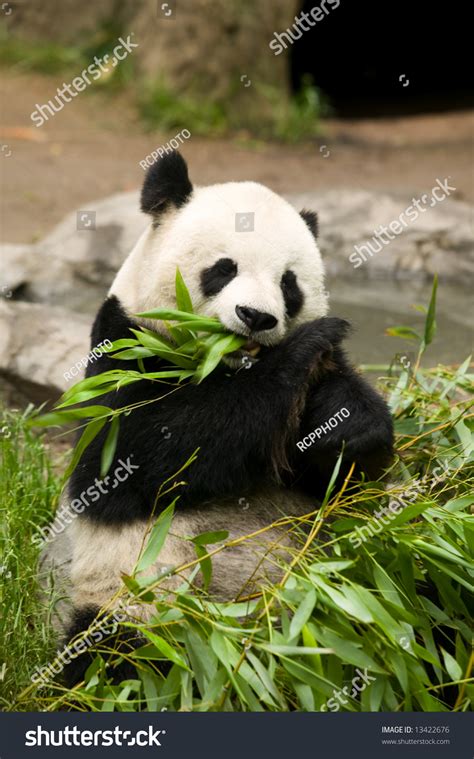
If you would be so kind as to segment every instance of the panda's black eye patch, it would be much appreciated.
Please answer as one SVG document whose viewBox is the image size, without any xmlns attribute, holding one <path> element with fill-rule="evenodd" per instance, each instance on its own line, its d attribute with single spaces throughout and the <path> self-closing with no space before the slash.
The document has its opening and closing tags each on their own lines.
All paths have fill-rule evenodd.
<svg viewBox="0 0 474 759">
<path fill-rule="evenodd" d="M 287 270 L 282 276 L 280 284 L 284 297 L 286 312 L 290 318 L 295 316 L 301 310 L 304 300 L 304 296 L 298 285 L 296 276 L 292 270 Z"/>
<path fill-rule="evenodd" d="M 201 282 L 201 287 L 203 294 L 207 297 L 215 295 L 221 291 L 237 274 L 238 266 L 231 258 L 221 258 L 210 267 L 202 271 L 200 278 Z"/>
</svg>

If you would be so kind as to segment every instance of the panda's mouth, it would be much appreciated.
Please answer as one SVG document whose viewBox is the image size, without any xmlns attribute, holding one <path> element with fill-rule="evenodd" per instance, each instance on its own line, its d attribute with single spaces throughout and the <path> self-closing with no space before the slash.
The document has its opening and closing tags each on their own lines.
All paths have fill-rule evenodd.
<svg viewBox="0 0 474 759">
<path fill-rule="evenodd" d="M 260 343 L 259 343 L 254 340 L 248 340 L 240 349 L 237 353 L 246 354 L 254 358 L 258 355 L 262 347 Z"/>
<path fill-rule="evenodd" d="M 257 361 L 258 361 L 258 356 L 263 346 L 254 340 L 250 339 L 237 350 L 226 355 L 224 360 L 233 366 L 249 366 Z"/>
<path fill-rule="evenodd" d="M 245 356 L 255 359 L 259 353 L 262 347 L 262 345 L 254 340 L 250 339 L 237 350 L 232 352 L 226 355 L 232 358 L 241 358 Z"/>
</svg>

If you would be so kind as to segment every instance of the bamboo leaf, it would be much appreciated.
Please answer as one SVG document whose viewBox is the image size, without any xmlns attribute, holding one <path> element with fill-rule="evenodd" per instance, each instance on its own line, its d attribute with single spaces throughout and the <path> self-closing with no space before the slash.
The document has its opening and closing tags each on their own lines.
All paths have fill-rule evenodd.
<svg viewBox="0 0 474 759">
<path fill-rule="evenodd" d="M 86 427 L 74 449 L 73 456 L 65 474 L 65 478 L 70 477 L 80 460 L 85 450 L 100 432 L 106 423 L 106 418 L 99 418 L 89 423 Z"/>
<path fill-rule="evenodd" d="M 220 542 L 228 538 L 229 533 L 225 530 L 219 531 L 202 533 L 197 536 L 192 538 L 191 540 L 194 544 L 206 546 L 206 545 L 213 544 Z"/>
<path fill-rule="evenodd" d="M 150 533 L 147 544 L 143 553 L 140 558 L 136 567 L 136 572 L 141 572 L 145 570 L 156 561 L 168 534 L 174 514 L 174 509 L 177 497 L 158 517 Z"/>
<path fill-rule="evenodd" d="M 240 338 L 233 335 L 229 335 L 218 339 L 212 346 L 198 368 L 195 375 L 198 382 L 202 382 L 218 365 L 222 361 L 222 356 L 239 348 L 245 343 L 245 338 Z"/>
<path fill-rule="evenodd" d="M 170 660 L 179 667 L 188 671 L 191 671 L 188 666 L 183 656 L 170 646 L 170 644 L 162 637 L 156 634 L 145 627 L 144 628 L 140 628 L 141 632 L 153 645 L 162 656 L 157 658 L 164 658 Z M 139 658 L 140 648 L 133 654 Z M 146 657 L 149 658 L 151 652 L 147 652 Z"/>
<path fill-rule="evenodd" d="M 412 340 L 420 340 L 421 336 L 412 328 L 405 326 L 400 326 L 391 327 L 386 329 L 386 334 L 390 336 L 399 337 L 403 339 Z"/>
<path fill-rule="evenodd" d="M 314 589 L 311 589 L 301 603 L 296 611 L 290 624 L 289 637 L 292 639 L 297 637 L 310 617 L 316 604 L 316 593 Z"/>
<path fill-rule="evenodd" d="M 437 327 L 436 322 L 436 303 L 437 293 L 438 277 L 437 274 L 434 276 L 431 296 L 427 314 L 425 322 L 425 326 L 422 346 L 422 350 L 431 343 L 435 336 Z"/>
<path fill-rule="evenodd" d="M 190 295 L 180 271 L 178 267 L 176 270 L 175 284 L 176 296 L 176 301 L 178 309 L 184 312 L 193 313 L 193 307 Z"/>
<path fill-rule="evenodd" d="M 30 424 L 32 426 L 44 427 L 61 426 L 75 421 L 105 416 L 114 413 L 109 407 L 96 405 L 82 408 L 68 410 L 54 411 L 43 415 L 39 417 L 32 417 Z"/>
<path fill-rule="evenodd" d="M 212 562 L 211 557 L 207 556 L 208 552 L 207 549 L 203 546 L 195 543 L 195 549 L 203 578 L 203 586 L 206 591 L 208 589 L 212 578 Z"/>
<path fill-rule="evenodd" d="M 112 417 L 110 424 L 110 427 L 103 446 L 101 456 L 101 471 L 100 469 L 101 478 L 104 478 L 109 470 L 115 455 L 118 438 L 120 420 L 118 414 Z"/>
<path fill-rule="evenodd" d="M 183 311 L 176 309 L 159 308 L 136 314 L 135 316 L 139 318 L 146 318 L 171 321 L 177 321 L 202 320 L 202 316 Z M 211 320 L 216 323 L 219 323 L 217 319 Z"/>
<path fill-rule="evenodd" d="M 463 679 L 463 673 L 462 669 L 458 663 L 453 656 L 446 651 L 441 647 L 441 651 L 446 669 L 452 681 L 457 681 Z"/>
</svg>

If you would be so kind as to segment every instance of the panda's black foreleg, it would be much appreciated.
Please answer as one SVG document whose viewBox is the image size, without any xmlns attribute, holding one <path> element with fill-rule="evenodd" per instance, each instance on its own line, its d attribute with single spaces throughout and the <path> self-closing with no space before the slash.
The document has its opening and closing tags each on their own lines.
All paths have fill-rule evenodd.
<svg viewBox="0 0 474 759">
<path fill-rule="evenodd" d="M 119 654 L 123 655 L 119 661 L 114 661 L 110 671 L 110 675 L 116 684 L 128 679 L 137 679 L 136 667 L 124 656 L 145 643 L 144 639 L 137 636 L 135 632 L 129 629 L 117 630 L 117 623 L 99 616 L 99 608 L 94 606 L 88 606 L 79 609 L 75 609 L 73 617 L 64 638 L 64 647 L 62 651 L 62 659 L 64 663 L 62 678 L 66 685 L 71 688 L 83 680 L 86 672 L 99 650 L 105 652 L 100 654 L 107 660 L 107 655 L 104 650 L 109 649 L 115 653 L 109 655 L 116 659 Z M 86 635 L 75 640 L 82 632 Z"/>
<path fill-rule="evenodd" d="M 340 348 L 336 346 L 333 353 L 333 367 L 318 381 L 313 383 L 308 393 L 297 440 L 292 451 L 291 459 L 295 475 L 293 480 L 309 494 L 323 497 L 339 456 L 343 450 L 343 459 L 336 486 L 340 486 L 353 462 L 355 466 L 354 474 L 358 476 L 363 473 L 370 481 L 380 478 L 393 459 L 393 423 L 386 403 L 373 387 L 350 366 Z"/>
<path fill-rule="evenodd" d="M 239 372 L 221 366 L 199 385 L 190 383 L 179 388 L 147 382 L 130 385 L 104 397 L 101 402 L 114 408 L 135 406 L 131 414 L 121 417 L 115 460 L 128 463 L 134 473 L 116 488 L 108 484 L 97 501 L 87 498 L 87 517 L 104 522 L 119 523 L 149 516 L 160 487 L 179 470 L 195 450 L 199 449 L 198 459 L 179 479 L 187 482 L 181 493 L 180 506 L 225 494 L 242 494 L 242 487 L 250 488 L 273 476 L 275 468 L 282 461 L 281 448 L 292 427 L 296 429 L 310 379 L 318 372 L 324 356 L 331 350 L 330 344 L 319 328 L 319 320 L 300 326 L 278 345 L 262 353 L 262 358 L 249 370 L 243 369 Z M 100 455 L 106 432 L 105 429 L 87 448 L 71 479 L 70 489 L 71 499 L 79 499 L 99 477 Z"/>
</svg>

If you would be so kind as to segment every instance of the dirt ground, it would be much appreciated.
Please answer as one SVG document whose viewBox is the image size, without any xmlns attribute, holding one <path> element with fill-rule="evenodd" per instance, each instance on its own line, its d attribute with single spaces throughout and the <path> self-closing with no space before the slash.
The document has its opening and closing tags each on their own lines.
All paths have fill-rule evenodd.
<svg viewBox="0 0 474 759">
<path fill-rule="evenodd" d="M 34 74 L 8 73 L 3 69 L 0 90 L 1 113 L 0 138 L 2 147 L 0 161 L 2 179 L 1 220 L 1 239 L 7 242 L 31 242 L 41 238 L 71 210 L 88 206 L 90 202 L 113 193 L 138 188 L 143 180 L 143 170 L 139 164 L 150 152 L 168 141 L 178 130 L 167 133 L 146 133 L 126 95 L 112 96 L 99 92 L 85 92 L 38 129 L 29 117 L 38 103 L 45 103 L 56 93 L 56 79 Z M 474 201 L 472 162 L 473 114 L 468 112 L 453 112 L 444 114 L 361 121 L 325 121 L 323 135 L 316 141 L 295 146 L 251 141 L 243 134 L 232 140 L 191 137 L 184 145 L 183 152 L 190 166 L 192 180 L 197 184 L 246 179 L 259 181 L 280 192 L 294 192 L 339 187 L 349 187 L 417 193 L 430 189 L 437 178 L 450 177 L 458 199 Z"/>
</svg>

